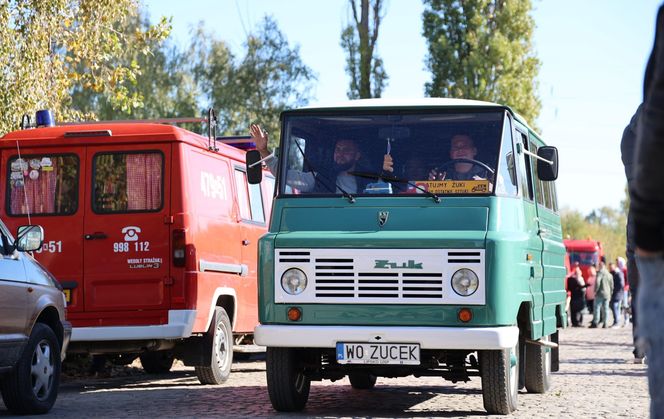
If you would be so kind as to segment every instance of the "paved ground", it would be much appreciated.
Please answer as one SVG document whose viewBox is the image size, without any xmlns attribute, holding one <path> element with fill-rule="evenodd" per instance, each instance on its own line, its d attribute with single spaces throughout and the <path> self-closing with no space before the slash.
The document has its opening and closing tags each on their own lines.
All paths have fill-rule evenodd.
<svg viewBox="0 0 664 419">
<path fill-rule="evenodd" d="M 48 417 L 141 417 L 300 416 L 332 417 L 345 416 L 400 417 L 485 417 L 479 377 L 470 382 L 453 384 L 438 378 L 379 379 L 376 389 L 367 391 L 353 390 L 346 379 L 336 382 L 313 383 L 309 402 L 305 411 L 298 415 L 280 415 L 272 410 L 267 394 L 264 361 L 234 363 L 231 379 L 223 386 L 200 386 L 192 369 L 179 365 L 168 375 L 150 376 L 137 371 L 126 377 L 67 379 L 61 385 L 59 399 Z M 543 396 L 519 392 L 519 408 L 512 417 L 531 418 L 554 417 L 648 418 L 646 366 L 631 363 L 631 327 L 616 329 L 569 328 L 561 332 L 561 371 L 554 373 L 551 391 Z M 9 414 L 0 400 L 0 418 Z"/>
</svg>

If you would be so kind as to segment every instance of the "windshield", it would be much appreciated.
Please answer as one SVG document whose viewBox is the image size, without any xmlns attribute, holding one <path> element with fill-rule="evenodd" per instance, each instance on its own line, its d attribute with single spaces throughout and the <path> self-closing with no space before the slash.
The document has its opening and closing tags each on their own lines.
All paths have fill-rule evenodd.
<svg viewBox="0 0 664 419">
<path fill-rule="evenodd" d="M 438 195 L 492 194 L 496 183 L 504 183 L 505 168 L 496 172 L 498 162 L 514 161 L 509 123 L 503 110 L 486 111 L 401 113 L 394 111 L 384 111 L 380 113 L 363 113 L 356 111 L 335 112 L 327 114 L 289 115 L 285 117 L 281 161 L 287 175 L 280 178 L 280 193 L 299 195 L 309 194 L 380 195 L 407 195 L 431 192 Z M 510 173 L 508 182 L 515 183 L 514 175 Z M 502 137 L 509 138 L 501 149 Z"/>
<path fill-rule="evenodd" d="M 594 265 L 598 263 L 599 257 L 598 252 L 570 252 L 569 254 L 571 263 L 573 266 L 576 262 L 580 265 Z"/>
</svg>

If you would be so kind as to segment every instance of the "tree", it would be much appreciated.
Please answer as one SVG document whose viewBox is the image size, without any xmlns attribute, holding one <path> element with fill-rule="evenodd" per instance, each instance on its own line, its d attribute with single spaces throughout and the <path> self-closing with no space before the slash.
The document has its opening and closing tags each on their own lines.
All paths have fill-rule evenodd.
<svg viewBox="0 0 664 419">
<path fill-rule="evenodd" d="M 116 107 L 109 92 L 97 92 L 77 85 L 72 88 L 72 108 L 84 114 L 91 114 L 102 120 L 125 119 L 148 119 L 193 116 L 202 116 L 198 103 L 197 92 L 192 69 L 185 54 L 169 39 L 153 38 L 146 41 L 149 53 L 134 49 L 126 49 L 110 61 L 114 67 L 131 67 L 136 69 L 134 83 L 126 85 L 128 97 L 140 98 L 140 105 L 121 108 Z M 149 18 L 139 11 L 126 19 L 117 30 L 128 34 L 148 31 L 150 27 Z"/>
<path fill-rule="evenodd" d="M 609 207 L 603 207 L 592 211 L 585 217 L 577 210 L 563 209 L 561 212 L 561 221 L 564 237 L 568 237 L 574 239 L 585 239 L 590 238 L 601 242 L 608 262 L 620 256 L 624 257 L 626 246 L 625 228 L 626 226 L 626 217 L 624 213 Z"/>
<path fill-rule="evenodd" d="M 50 109 L 54 111 L 57 119 L 68 119 L 82 116 L 70 108 L 72 91 L 76 85 L 81 89 L 105 93 L 114 107 L 124 109 L 140 106 L 141 97 L 130 93 L 127 85 L 133 82 L 139 69 L 137 64 L 114 66 L 114 59 L 129 49 L 148 53 L 150 40 L 165 38 L 169 29 L 165 20 L 145 30 L 132 33 L 123 33 L 117 29 L 130 16 L 137 12 L 136 0 L 10 0 L 0 2 L 0 98 L 0 134 L 17 128 L 21 115 L 25 113 L 32 114 L 38 109 Z"/>
<path fill-rule="evenodd" d="M 531 0 L 424 0 L 425 8 L 423 15 L 423 34 L 429 44 L 426 64 L 432 75 L 432 80 L 425 85 L 427 96 L 477 99 L 506 104 L 534 123 L 539 113 L 541 105 L 536 93 L 537 87 L 536 78 L 540 64 L 533 51 L 531 39 L 535 22 L 530 15 Z"/>
<path fill-rule="evenodd" d="M 384 69 L 382 60 L 375 52 L 381 18 L 381 10 L 384 4 L 382 0 L 360 0 L 360 13 L 358 17 L 358 7 L 355 0 L 349 0 L 352 11 L 353 24 L 349 24 L 342 32 L 341 39 L 341 45 L 345 50 L 347 55 L 346 62 L 346 70 L 351 79 L 347 95 L 349 99 L 381 97 L 382 91 L 386 84 L 388 77 Z"/>
<path fill-rule="evenodd" d="M 223 41 L 215 40 L 200 27 L 190 49 L 196 78 L 201 93 L 207 105 L 217 109 L 220 133 L 233 135 L 246 134 L 251 123 L 259 123 L 270 132 L 271 145 L 274 146 L 279 137 L 279 114 L 286 109 L 305 105 L 310 100 L 311 83 L 315 78 L 311 69 L 302 62 L 297 45 L 292 48 L 271 17 L 265 17 L 257 32 L 249 34 L 245 46 L 244 56 L 237 58 Z"/>
</svg>

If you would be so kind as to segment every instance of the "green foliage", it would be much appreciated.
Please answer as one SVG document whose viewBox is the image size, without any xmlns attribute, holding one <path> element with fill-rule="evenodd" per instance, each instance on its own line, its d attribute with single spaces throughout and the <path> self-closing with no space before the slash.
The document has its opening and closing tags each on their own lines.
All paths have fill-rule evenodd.
<svg viewBox="0 0 664 419">
<path fill-rule="evenodd" d="M 535 22 L 530 15 L 531 0 L 424 0 L 425 8 L 423 15 L 423 34 L 428 44 L 427 66 L 432 75 L 432 80 L 425 85 L 427 96 L 440 97 L 465 98 L 495 102 L 507 105 L 524 116 L 532 124 L 539 115 L 541 104 L 536 94 L 537 88 L 536 78 L 540 64 L 533 51 L 531 40 Z"/>
<path fill-rule="evenodd" d="M 348 0 L 352 10 L 353 18 L 353 23 L 346 26 L 341 35 L 341 46 L 346 52 L 346 71 L 350 78 L 349 88 L 347 92 L 348 99 L 369 98 L 380 98 L 388 77 L 384 69 L 382 60 L 375 51 L 379 28 L 381 19 L 382 0 L 360 0 L 360 12 L 358 17 L 358 8 L 355 0 Z"/>
<path fill-rule="evenodd" d="M 165 38 L 170 30 L 164 19 L 157 25 L 127 33 L 119 30 L 130 16 L 137 12 L 136 0 L 11 0 L 0 2 L 0 66 L 3 70 L 0 74 L 0 134 L 17 128 L 21 115 L 25 113 L 32 114 L 39 109 L 50 109 L 54 111 L 57 120 L 69 120 L 83 116 L 71 108 L 71 94 L 75 89 L 104 94 L 113 107 L 125 110 L 141 106 L 143 97 L 131 92 L 128 86 L 135 82 L 139 69 L 137 64 L 117 65 L 115 58 L 129 51 L 138 51 L 147 55 L 152 41 Z"/>
<path fill-rule="evenodd" d="M 121 51 L 109 61 L 114 67 L 135 68 L 133 82 L 126 85 L 126 95 L 134 99 L 131 106 L 117 107 L 112 96 L 105 92 L 98 92 L 83 88 L 80 84 L 72 87 L 72 108 L 86 115 L 93 115 L 102 120 L 125 119 L 147 119 L 194 116 L 200 116 L 200 111 L 197 103 L 195 82 L 188 66 L 187 57 L 174 44 L 171 40 L 158 37 L 145 38 L 144 49 L 131 48 Z M 148 18 L 139 12 L 130 16 L 115 29 L 119 32 L 129 34 L 138 33 L 145 33 L 151 30 Z"/>
<path fill-rule="evenodd" d="M 225 42 L 215 39 L 200 27 L 195 35 L 190 48 L 190 60 L 193 64 L 194 74 L 199 90 L 207 105 L 216 109 L 218 114 L 220 134 L 230 135 L 247 134 L 250 123 L 259 123 L 270 132 L 270 146 L 275 146 L 279 138 L 279 114 L 288 108 L 302 106 L 309 102 L 315 77 L 311 69 L 304 64 L 300 58 L 298 46 L 292 48 L 271 17 L 265 17 L 257 31 L 248 35 L 243 56 L 238 58 L 231 52 Z"/>
<path fill-rule="evenodd" d="M 577 210 L 565 209 L 561 210 L 561 219 L 564 237 L 574 239 L 586 239 L 590 238 L 601 242 L 604 250 L 607 261 L 615 260 L 618 256 L 625 256 L 626 240 L 625 232 L 626 226 L 626 215 L 623 211 L 614 209 L 609 207 L 603 207 L 593 211 L 585 217 Z"/>
</svg>

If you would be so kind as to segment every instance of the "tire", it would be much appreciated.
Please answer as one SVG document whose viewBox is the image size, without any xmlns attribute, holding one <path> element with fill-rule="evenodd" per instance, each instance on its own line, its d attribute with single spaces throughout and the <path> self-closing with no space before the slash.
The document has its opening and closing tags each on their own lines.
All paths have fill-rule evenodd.
<svg viewBox="0 0 664 419">
<path fill-rule="evenodd" d="M 143 353 L 139 356 L 143 368 L 147 373 L 154 374 L 161 374 L 169 372 L 173 364 L 174 360 L 173 354 L 168 351 L 154 351 L 152 352 L 147 352 Z"/>
<path fill-rule="evenodd" d="M 519 347 L 518 342 L 514 348 L 502 350 L 491 350 L 479 351 L 483 399 L 485 410 L 490 414 L 508 415 L 517 409 L 519 358 Z M 511 359 L 513 354 L 516 359 Z"/>
<path fill-rule="evenodd" d="M 534 393 L 541 394 L 545 393 L 549 390 L 551 382 L 551 373 L 552 349 L 543 346 L 532 344 L 527 344 L 525 356 L 526 363 L 525 372 L 525 384 L 526 390 L 530 393 Z M 543 340 L 550 341 L 548 336 L 541 339 Z"/>
<path fill-rule="evenodd" d="M 36 323 L 25 348 L 15 367 L 10 373 L 3 377 L 0 383 L 0 389 L 6 407 L 14 414 L 40 414 L 48 412 L 54 404 L 57 397 L 61 370 L 60 345 L 52 329 L 43 323 Z"/>
<path fill-rule="evenodd" d="M 267 386 L 271 403 L 274 409 L 281 412 L 290 412 L 301 411 L 305 406 L 308 400 L 310 389 L 311 379 L 305 375 L 304 368 L 301 361 L 302 357 L 298 350 L 290 348 L 275 348 L 267 347 L 266 366 Z"/>
<path fill-rule="evenodd" d="M 211 355 L 208 365 L 196 366 L 195 369 L 196 374 L 201 384 L 208 384 L 219 385 L 224 383 L 229 377 L 231 370 L 233 355 L 233 341 L 231 324 L 228 316 L 225 310 L 220 307 L 216 307 L 214 317 L 207 334 L 208 339 L 204 339 L 211 347 Z"/>
<path fill-rule="evenodd" d="M 375 386 L 377 378 L 376 376 L 370 373 L 366 372 L 355 372 L 348 375 L 351 385 L 354 389 L 358 389 L 363 390 L 371 389 Z"/>
</svg>

